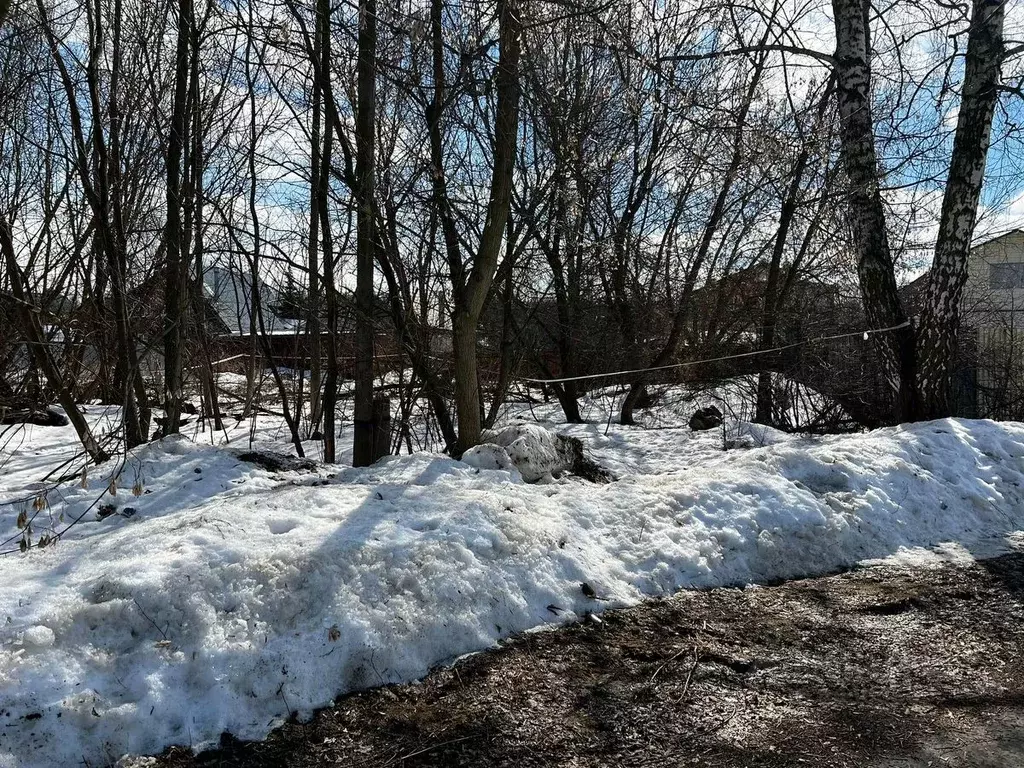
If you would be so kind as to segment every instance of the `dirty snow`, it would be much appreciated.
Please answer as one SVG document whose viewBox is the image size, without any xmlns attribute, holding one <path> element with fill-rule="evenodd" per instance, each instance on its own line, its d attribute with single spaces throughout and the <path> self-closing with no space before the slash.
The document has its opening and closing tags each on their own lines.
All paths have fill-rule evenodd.
<svg viewBox="0 0 1024 768">
<path fill-rule="evenodd" d="M 570 477 L 533 486 L 513 467 L 488 469 L 428 453 L 389 458 L 370 468 L 276 475 L 242 462 L 226 447 L 176 438 L 158 442 L 91 472 L 87 483 L 38 486 L 26 480 L 64 432 L 31 432 L 0 480 L 0 500 L 27 499 L 0 507 L 0 530 L 11 536 L 20 510 L 35 514 L 34 529 L 82 518 L 57 545 L 0 559 L 0 766 L 101 765 L 127 753 L 154 753 L 171 744 L 211 745 L 225 730 L 242 739 L 260 738 L 292 712 L 304 715 L 346 690 L 421 677 L 433 666 L 493 644 L 510 633 L 550 625 L 683 588 L 766 581 L 831 571 L 871 558 L 948 550 L 969 553 L 995 549 L 1002 538 L 1024 528 L 1024 425 L 949 419 L 851 436 L 810 439 L 734 422 L 729 433 L 691 433 L 687 428 L 641 429 L 594 423 L 563 428 L 585 442 L 591 455 L 621 479 L 603 486 Z M 588 582 L 602 600 L 585 597 L 580 583 Z"/>
</svg>

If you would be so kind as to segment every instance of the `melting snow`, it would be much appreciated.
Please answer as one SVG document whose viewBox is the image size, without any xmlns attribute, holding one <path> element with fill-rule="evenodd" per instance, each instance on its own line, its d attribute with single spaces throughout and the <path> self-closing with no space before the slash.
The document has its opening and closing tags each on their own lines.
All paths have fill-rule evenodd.
<svg viewBox="0 0 1024 768">
<path fill-rule="evenodd" d="M 211 745 L 225 730 L 244 740 L 262 737 L 291 712 L 306 713 L 348 690 L 420 677 L 435 665 L 489 646 L 511 633 L 557 623 L 687 587 L 757 582 L 831 571 L 871 558 L 953 550 L 968 555 L 1024 527 L 1024 425 L 950 419 L 852 436 L 807 439 L 742 425 L 734 431 L 743 450 L 722 451 L 722 434 L 583 425 L 570 429 L 620 480 L 601 486 L 570 477 L 534 486 L 493 451 L 467 463 L 432 454 L 392 457 L 364 470 L 277 475 L 239 461 L 229 449 L 171 439 L 147 446 L 125 461 L 94 469 L 89 487 L 69 483 L 47 491 L 45 516 L 85 517 L 55 546 L 0 558 L 0 766 L 104 763 L 126 753 L 154 753 L 171 744 Z M 0 522 L 9 533 L 25 502 L 0 506 Z M 1 486 L 6 500 L 28 485 L 16 471 Z M 101 495 L 116 511 L 99 521 L 94 506 Z M 596 602 L 580 590 L 584 581 L 609 600 Z M 119 475 L 117 496 L 104 495 L 111 472 Z"/>
</svg>

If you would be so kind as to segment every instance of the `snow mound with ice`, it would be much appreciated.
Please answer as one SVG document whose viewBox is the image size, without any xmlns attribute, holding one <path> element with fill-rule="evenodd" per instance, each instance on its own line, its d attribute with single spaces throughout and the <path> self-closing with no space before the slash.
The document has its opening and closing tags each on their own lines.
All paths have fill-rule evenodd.
<svg viewBox="0 0 1024 768">
<path fill-rule="evenodd" d="M 540 425 L 532 423 L 519 423 L 494 431 L 485 431 L 482 438 L 486 441 L 483 449 L 492 453 L 502 450 L 527 483 L 549 482 L 570 469 L 572 465 L 572 457 L 568 452 L 563 438 Z"/>
<path fill-rule="evenodd" d="M 522 477 L 508 453 L 502 446 L 490 442 L 473 447 L 464 452 L 461 458 L 462 462 L 478 469 L 489 470 L 509 471 L 520 477 Z"/>
<path fill-rule="evenodd" d="M 835 570 L 915 546 L 965 550 L 1024 527 L 1024 425 L 950 419 L 850 436 L 809 439 L 773 433 L 766 447 L 728 451 L 686 429 L 649 431 L 618 428 L 591 444 L 599 460 L 632 470 L 616 483 L 523 483 L 511 469 L 488 472 L 441 455 L 391 457 L 371 467 L 336 474 L 271 472 L 240 461 L 227 450 L 167 439 L 92 472 L 91 487 L 62 486 L 47 493 L 47 515 L 83 520 L 56 545 L 0 559 L 0 766 L 103 765 L 126 753 L 157 753 L 170 744 L 212 745 L 225 730 L 242 739 L 260 738 L 292 712 L 304 715 L 345 691 L 420 677 L 432 667 L 518 632 L 687 587 L 759 582 Z M 98 498 L 135 512 L 96 519 Z M 19 505 L 0 506 L 0 523 L 13 531 Z M 541 474 L 548 454 L 535 450 L 527 465 Z M 597 602 L 581 592 L 581 581 L 609 600 Z M 508 446 L 534 432 L 520 428 Z M 119 495 L 105 494 L 113 474 Z M 138 498 L 124 491 L 139 483 Z"/>
</svg>

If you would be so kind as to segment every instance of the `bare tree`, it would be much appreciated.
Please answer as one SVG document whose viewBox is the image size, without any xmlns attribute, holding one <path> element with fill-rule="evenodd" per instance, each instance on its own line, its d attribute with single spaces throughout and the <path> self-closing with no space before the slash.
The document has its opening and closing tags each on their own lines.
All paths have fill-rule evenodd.
<svg viewBox="0 0 1024 768">
<path fill-rule="evenodd" d="M 121 178 L 121 117 L 118 100 L 121 51 L 121 5 L 117 1 L 113 7 L 110 78 L 106 84 L 101 83 L 100 60 L 106 50 L 108 27 L 103 3 L 85 3 L 89 35 L 88 57 L 85 66 L 87 93 L 84 104 L 89 109 L 90 121 L 86 124 L 79 106 L 80 95 L 65 60 L 63 49 L 43 0 L 36 0 L 39 19 L 66 95 L 77 172 L 95 221 L 96 238 L 105 260 L 114 315 L 118 356 L 117 378 L 121 385 L 125 437 L 130 448 L 141 443 L 147 438 L 149 419 L 148 398 L 140 364 L 136 335 L 130 320 L 128 304 L 128 260 Z"/>
<path fill-rule="evenodd" d="M 88 424 L 74 400 L 62 374 L 50 351 L 45 334 L 36 314 L 37 310 L 27 289 L 16 258 L 10 224 L 0 214 L 0 247 L 13 293 L 15 312 L 22 332 L 25 336 L 33 361 L 43 373 L 73 425 L 83 446 L 91 459 L 97 463 L 107 460 L 109 456 L 96 440 Z"/>
<path fill-rule="evenodd" d="M 830 77 L 818 100 L 813 123 L 805 129 L 801 129 L 799 118 L 797 124 L 800 135 L 800 147 L 791 172 L 789 184 L 781 203 L 778 223 L 772 244 L 765 286 L 758 342 L 760 349 L 769 350 L 774 346 L 780 311 L 785 302 L 787 291 L 810 248 L 817 226 L 818 216 L 814 218 L 805 231 L 803 244 L 789 264 L 788 275 L 784 274 L 784 260 L 791 231 L 795 225 L 804 185 L 815 151 L 816 144 L 821 141 L 822 128 L 834 95 L 834 79 Z M 771 424 L 774 410 L 772 378 L 768 371 L 760 371 L 758 381 L 755 421 Z M 824 201 L 828 198 L 829 187 L 827 175 L 825 183 L 821 183 L 818 190 L 819 200 Z M 819 203 L 818 209 L 819 215 L 823 207 Z"/>
<path fill-rule="evenodd" d="M 183 251 L 187 252 L 181 216 L 183 203 L 182 186 L 182 162 L 184 149 L 189 143 L 187 115 L 190 67 L 190 44 L 195 23 L 192 0 L 179 0 L 177 7 L 177 38 L 174 73 L 174 89 L 166 161 L 167 168 L 165 245 L 166 251 L 164 313 L 164 434 L 178 433 L 183 399 L 183 347 L 187 317 L 188 275 L 188 259 L 183 257 Z"/>
<path fill-rule="evenodd" d="M 359 10 L 359 30 L 357 74 L 358 101 L 356 117 L 357 235 L 356 344 L 353 466 L 368 466 L 374 459 L 373 390 L 374 327 L 373 323 L 374 295 L 374 247 L 376 220 L 374 200 L 376 131 L 375 127 L 377 10 L 375 0 L 361 0 Z"/>
<path fill-rule="evenodd" d="M 837 44 L 835 60 L 844 168 L 849 180 L 849 209 L 865 311 L 871 327 L 899 329 L 874 335 L 886 375 L 897 395 L 897 418 L 904 421 L 950 415 L 950 375 L 960 317 L 959 305 L 967 272 L 966 266 L 983 178 L 1003 53 L 1002 31 L 1003 3 L 975 0 L 969 26 L 964 83 L 927 300 L 916 333 L 900 301 L 879 180 L 871 88 L 871 44 L 869 3 L 858 0 L 833 0 Z"/>
<path fill-rule="evenodd" d="M 952 415 L 951 374 L 956 355 L 963 291 L 967 278 L 967 262 L 976 221 L 990 139 L 1004 53 L 1003 34 L 1004 3 L 1000 0 L 975 0 L 969 27 L 964 78 L 948 176 L 944 192 L 940 226 L 929 280 L 927 298 L 919 323 L 919 362 L 918 381 L 920 417 L 933 418 Z"/>
<path fill-rule="evenodd" d="M 691 310 L 690 304 L 694 290 L 705 268 L 715 242 L 726 219 L 729 203 L 734 192 L 747 151 L 744 139 L 752 106 L 758 94 L 761 81 L 768 63 L 768 55 L 763 50 L 772 31 L 769 23 L 765 28 L 759 46 L 763 52 L 754 55 L 748 80 L 741 92 L 734 119 L 732 139 L 728 148 L 728 161 L 718 186 L 718 190 L 704 224 L 695 249 L 685 270 L 675 303 L 671 326 L 665 341 L 648 366 L 656 368 L 668 364 L 678 350 L 682 337 L 685 322 Z M 648 380 L 643 376 L 633 382 L 621 406 L 620 421 L 624 424 L 634 423 L 633 412 Z"/>
<path fill-rule="evenodd" d="M 516 0 L 498 0 L 499 55 L 495 73 L 496 106 L 492 147 L 493 168 L 485 220 L 471 265 L 464 262 L 444 169 L 443 113 L 447 97 L 442 19 L 444 0 L 433 0 L 431 6 L 434 94 L 428 109 L 428 118 L 435 203 L 441 223 L 452 286 L 452 316 L 455 404 L 458 421 L 458 440 L 454 449 L 458 455 L 479 442 L 482 422 L 477 359 L 477 327 L 500 257 L 502 240 L 511 204 L 519 116 L 521 33 L 521 11 Z"/>
</svg>

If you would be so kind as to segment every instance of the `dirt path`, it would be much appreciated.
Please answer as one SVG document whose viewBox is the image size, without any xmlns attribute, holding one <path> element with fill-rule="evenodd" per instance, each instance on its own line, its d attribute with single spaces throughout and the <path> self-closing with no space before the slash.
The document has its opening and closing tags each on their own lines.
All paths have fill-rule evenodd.
<svg viewBox="0 0 1024 768">
<path fill-rule="evenodd" d="M 225 743 L 223 748 L 196 757 L 175 749 L 159 761 L 161 766 L 586 766 L 880 766 L 1024 766 L 1024 555 L 1013 554 L 975 564 L 909 569 L 890 565 L 772 587 L 686 592 L 670 599 L 604 615 L 603 622 L 522 636 L 495 651 L 471 657 L 416 684 L 378 689 L 346 697 L 305 725 L 287 724 L 262 743 Z"/>
</svg>

